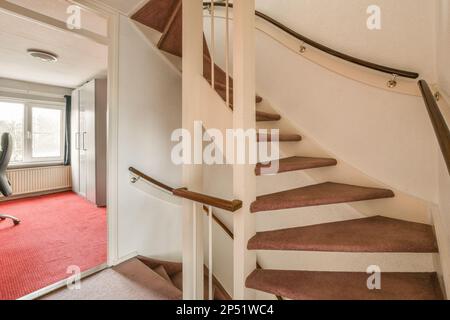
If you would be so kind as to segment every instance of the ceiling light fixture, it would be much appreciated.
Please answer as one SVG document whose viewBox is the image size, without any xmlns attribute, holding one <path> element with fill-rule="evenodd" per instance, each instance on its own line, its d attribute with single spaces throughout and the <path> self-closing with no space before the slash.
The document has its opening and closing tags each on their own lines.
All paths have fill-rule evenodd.
<svg viewBox="0 0 450 320">
<path fill-rule="evenodd" d="M 43 50 L 31 49 L 27 50 L 27 51 L 29 55 L 44 62 L 55 62 L 58 60 L 58 56 L 57 55 L 50 52 L 44 51 Z"/>
</svg>

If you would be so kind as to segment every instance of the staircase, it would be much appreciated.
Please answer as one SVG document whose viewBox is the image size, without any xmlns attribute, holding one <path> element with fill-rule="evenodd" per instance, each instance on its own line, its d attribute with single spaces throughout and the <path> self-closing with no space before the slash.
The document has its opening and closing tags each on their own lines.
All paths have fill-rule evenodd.
<svg viewBox="0 0 450 320">
<path fill-rule="evenodd" d="M 140 256 L 142 257 L 138 257 L 139 261 L 144 264 L 156 273 L 167 282 L 167 284 L 174 287 L 178 289 L 181 293 L 183 289 L 183 283 L 182 264 L 180 263 L 169 262 L 152 259 Z M 214 292 L 213 294 L 214 300 L 232 300 L 231 297 L 217 279 L 214 276 L 213 281 L 213 288 Z M 205 266 L 204 289 L 204 299 L 207 300 L 209 299 L 209 295 L 208 280 L 207 276 L 208 272 Z M 183 297 L 180 295 L 180 299 Z"/>
<path fill-rule="evenodd" d="M 434 253 L 438 252 L 435 236 L 431 226 L 377 216 L 354 220 L 337 222 L 304 227 L 260 232 L 248 242 L 248 250 L 256 250 L 363 253 L 389 253 L 393 254 L 416 253 Z M 435 273 L 382 273 L 382 290 L 368 290 L 367 285 L 368 274 L 360 272 L 339 272 L 272 270 L 257 269 L 247 278 L 246 287 L 290 299 L 346 299 L 350 300 L 369 299 L 407 299 L 418 300 L 427 299 L 434 300 L 443 298 L 439 282 Z M 250 211 L 255 214 L 308 207 L 367 201 L 378 201 L 395 197 L 394 192 L 387 189 L 328 182 L 259 196 L 251 206 Z M 180 0 L 151 0 L 132 18 L 137 21 L 162 33 L 158 46 L 163 51 L 181 57 L 182 53 L 182 17 Z M 331 158 L 319 158 L 294 155 L 279 160 L 278 174 L 291 174 L 303 170 L 311 170 L 339 165 L 337 161 Z M 226 91 L 226 75 L 219 67 L 215 65 L 215 90 L 225 101 Z M 275 129 L 282 116 L 273 113 L 258 111 L 256 115 L 257 122 L 267 123 Z M 211 83 L 211 61 L 207 46 L 204 45 L 204 78 Z M 165 265 L 166 274 L 162 275 L 179 287 L 180 281 L 180 271 Z M 279 138 L 281 143 L 301 143 L 302 137 L 295 133 L 281 133 Z M 261 177 L 268 164 L 259 163 L 255 169 L 255 175 Z M 258 142 L 270 142 L 273 137 L 269 135 L 258 135 Z M 159 267 L 158 263 L 147 263 L 152 268 Z M 256 102 L 260 103 L 264 100 L 257 95 Z M 232 89 L 230 89 L 230 101 L 232 101 Z"/>
</svg>

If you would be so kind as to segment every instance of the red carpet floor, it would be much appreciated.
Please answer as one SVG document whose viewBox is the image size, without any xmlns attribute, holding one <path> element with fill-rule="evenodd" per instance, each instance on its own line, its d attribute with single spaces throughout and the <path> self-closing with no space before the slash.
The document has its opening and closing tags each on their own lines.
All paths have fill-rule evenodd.
<svg viewBox="0 0 450 320">
<path fill-rule="evenodd" d="M 106 209 L 98 208 L 72 192 L 67 192 L 52 195 L 0 203 L 0 213 L 16 216 L 23 221 L 17 228 L 9 221 L 0 222 L 0 300 L 7 300 L 16 299 L 68 277 L 67 270 L 68 266 L 79 266 L 83 272 L 106 262 L 107 230 L 106 225 Z"/>
</svg>

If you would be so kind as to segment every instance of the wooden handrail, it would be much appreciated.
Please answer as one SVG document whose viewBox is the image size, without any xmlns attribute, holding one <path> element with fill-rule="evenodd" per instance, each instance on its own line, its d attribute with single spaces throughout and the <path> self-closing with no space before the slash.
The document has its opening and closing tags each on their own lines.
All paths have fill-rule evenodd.
<svg viewBox="0 0 450 320">
<path fill-rule="evenodd" d="M 242 208 L 242 201 L 238 200 L 234 200 L 230 201 L 190 191 L 185 188 L 180 188 L 176 189 L 166 185 L 162 183 L 157 180 L 152 178 L 138 170 L 130 166 L 129 171 L 135 175 L 154 185 L 171 193 L 175 196 L 182 198 L 187 199 L 209 206 L 225 210 L 230 212 L 234 212 Z"/>
<path fill-rule="evenodd" d="M 419 74 L 415 72 L 407 71 L 389 67 L 377 64 L 367 61 L 345 54 L 321 44 L 307 37 L 302 35 L 279 22 L 278 21 L 259 11 L 255 11 L 255 15 L 261 18 L 287 33 L 297 39 L 313 47 L 326 53 L 344 60 L 348 62 L 352 63 L 371 69 L 392 75 L 400 76 L 406 78 L 417 79 L 419 76 Z M 215 2 L 215 6 L 226 7 L 226 3 L 220 2 Z M 204 7 L 208 8 L 211 6 L 211 2 L 203 2 Z M 229 8 L 233 8 L 233 4 L 229 4 Z"/>
<path fill-rule="evenodd" d="M 234 212 L 242 208 L 242 201 L 238 200 L 234 200 L 230 201 L 221 199 L 198 193 L 190 191 L 186 189 L 177 189 L 173 191 L 174 196 L 175 195 L 182 198 L 191 200 L 205 205 L 210 206 L 232 212 Z"/>
<path fill-rule="evenodd" d="M 173 193 L 174 189 L 148 176 L 136 169 L 132 167 L 130 167 L 129 170 L 131 172 L 137 176 L 167 191 L 171 193 Z"/>
<path fill-rule="evenodd" d="M 447 124 L 445 119 L 442 114 L 433 94 L 428 84 L 425 80 L 420 80 L 418 83 L 429 115 L 439 144 L 444 158 L 446 163 L 449 174 L 450 174 L 450 132 Z"/>
</svg>

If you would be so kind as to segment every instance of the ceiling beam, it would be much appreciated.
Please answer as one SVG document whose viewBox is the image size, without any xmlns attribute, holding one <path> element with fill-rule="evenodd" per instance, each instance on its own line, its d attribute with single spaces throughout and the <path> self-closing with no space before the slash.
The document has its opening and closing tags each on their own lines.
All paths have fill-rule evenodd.
<svg viewBox="0 0 450 320">
<path fill-rule="evenodd" d="M 72 30 L 68 28 L 66 23 L 62 21 L 56 19 L 36 12 L 26 8 L 16 5 L 5 0 L 0 0 L 0 12 L 4 12 L 8 14 L 13 15 L 19 18 L 34 22 L 53 29 L 61 31 L 68 32 L 80 37 L 86 38 L 97 43 L 104 45 L 109 45 L 109 40 L 108 38 L 87 30 L 83 29 L 74 29 Z"/>
</svg>

